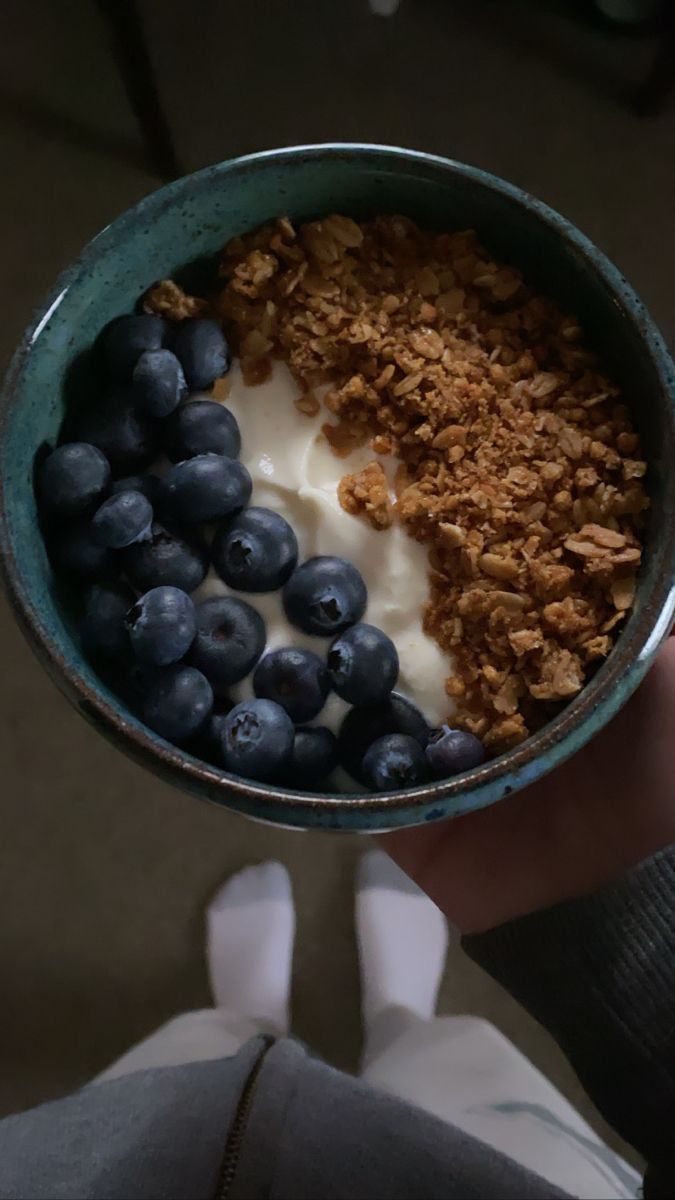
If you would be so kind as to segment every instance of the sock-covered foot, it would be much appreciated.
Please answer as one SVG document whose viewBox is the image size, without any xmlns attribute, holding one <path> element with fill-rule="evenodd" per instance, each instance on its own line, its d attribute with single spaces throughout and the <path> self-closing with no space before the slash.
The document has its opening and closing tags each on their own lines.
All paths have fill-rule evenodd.
<svg viewBox="0 0 675 1200">
<path fill-rule="evenodd" d="M 238 1014 L 265 1021 L 282 1033 L 289 1029 L 289 1008 L 295 917 L 290 880 L 285 867 L 274 861 L 242 870 L 227 881 L 217 892 L 207 910 L 207 958 L 212 990 L 216 1005 Z"/>
<path fill-rule="evenodd" d="M 432 902 L 382 850 L 371 850 L 362 857 L 357 867 L 356 928 L 361 977 L 363 1022 L 366 1030 L 380 1013 L 391 1006 L 404 1006 L 428 1020 L 434 1013 L 447 950 L 448 932 L 444 916 Z"/>
</svg>

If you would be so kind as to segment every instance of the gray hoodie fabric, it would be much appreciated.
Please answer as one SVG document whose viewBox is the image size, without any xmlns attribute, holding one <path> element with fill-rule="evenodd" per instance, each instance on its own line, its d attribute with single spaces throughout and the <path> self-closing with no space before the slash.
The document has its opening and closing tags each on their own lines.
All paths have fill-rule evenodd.
<svg viewBox="0 0 675 1200">
<path fill-rule="evenodd" d="M 85 1088 L 71 1096 L 0 1121 L 0 1200 L 192 1200 L 268 1198 L 282 1200 L 407 1200 L 463 1197 L 557 1197 L 565 1194 L 475 1138 L 316 1060 L 293 1041 L 255 1038 L 233 1058 L 146 1071 Z M 466 952 L 498 980 L 553 1034 L 603 1115 L 650 1162 L 644 1184 L 647 1198 L 675 1196 L 675 847 L 646 862 L 620 883 L 584 900 L 567 903 L 462 941 Z"/>
</svg>

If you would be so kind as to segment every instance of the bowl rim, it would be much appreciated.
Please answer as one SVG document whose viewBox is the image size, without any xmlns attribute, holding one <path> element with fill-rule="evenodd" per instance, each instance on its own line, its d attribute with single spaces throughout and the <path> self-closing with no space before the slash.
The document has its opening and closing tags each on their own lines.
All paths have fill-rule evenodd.
<svg viewBox="0 0 675 1200">
<path fill-rule="evenodd" d="M 516 748 L 454 779 L 383 794 L 306 793 L 241 779 L 183 752 L 152 732 L 121 705 L 118 709 L 86 681 L 54 645 L 29 594 L 13 552 L 7 524 L 4 478 L 0 478 L 0 575 L 15 615 L 31 646 L 61 690 L 106 737 L 132 757 L 176 785 L 237 812 L 286 828 L 322 828 L 373 832 L 418 824 L 480 809 L 541 778 L 579 750 L 615 714 L 639 684 L 672 623 L 675 606 L 675 528 L 668 539 L 665 558 L 671 569 L 657 580 L 651 594 L 593 680 L 551 721 Z M 64 271 L 34 314 L 9 364 L 0 396 L 0 446 L 4 445 L 6 426 L 14 404 L 16 390 L 31 349 L 68 290 L 107 247 L 123 237 L 129 227 L 170 205 L 198 180 L 217 179 L 264 165 L 349 158 L 381 168 L 426 167 L 473 181 L 527 210 L 531 218 L 546 225 L 572 245 L 612 295 L 639 334 L 665 396 L 671 399 L 671 418 L 675 429 L 675 371 L 665 343 L 644 305 L 614 264 L 573 223 L 522 189 L 479 168 L 445 157 L 400 147 L 366 143 L 332 142 L 285 147 L 241 156 L 209 166 L 155 190 L 97 233 Z"/>
</svg>

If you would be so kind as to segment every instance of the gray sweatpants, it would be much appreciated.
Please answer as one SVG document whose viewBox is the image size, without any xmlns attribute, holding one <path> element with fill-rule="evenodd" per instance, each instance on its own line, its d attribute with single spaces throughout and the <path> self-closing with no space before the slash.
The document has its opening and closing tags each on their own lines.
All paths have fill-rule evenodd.
<svg viewBox="0 0 675 1200">
<path fill-rule="evenodd" d="M 368 1033 L 360 1075 L 373 1086 L 414 1105 L 489 1144 L 570 1194 L 593 1200 L 635 1197 L 642 1182 L 639 1175 L 599 1139 L 592 1129 L 560 1092 L 491 1023 L 472 1016 L 437 1017 L 427 1021 L 401 1007 L 385 1010 Z M 246 1042 L 262 1033 L 278 1033 L 260 1022 L 213 1007 L 180 1015 L 131 1049 L 99 1076 L 97 1082 L 117 1078 L 140 1070 L 233 1056 Z"/>
</svg>

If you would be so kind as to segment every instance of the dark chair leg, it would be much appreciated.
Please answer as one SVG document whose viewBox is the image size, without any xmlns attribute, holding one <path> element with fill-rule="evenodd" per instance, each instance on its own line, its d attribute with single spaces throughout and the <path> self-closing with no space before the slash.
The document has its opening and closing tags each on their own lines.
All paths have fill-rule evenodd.
<svg viewBox="0 0 675 1200">
<path fill-rule="evenodd" d="M 140 127 L 152 168 L 164 180 L 174 179 L 184 173 L 178 161 L 171 133 L 160 99 L 137 0 L 93 0 L 107 25 L 113 53 L 132 109 Z"/>
<path fill-rule="evenodd" d="M 658 115 L 663 109 L 669 96 L 675 88 L 675 16 L 671 9 L 664 17 L 665 24 L 660 45 L 648 76 L 640 86 L 634 98 L 634 108 L 637 116 L 648 117 Z"/>
</svg>

